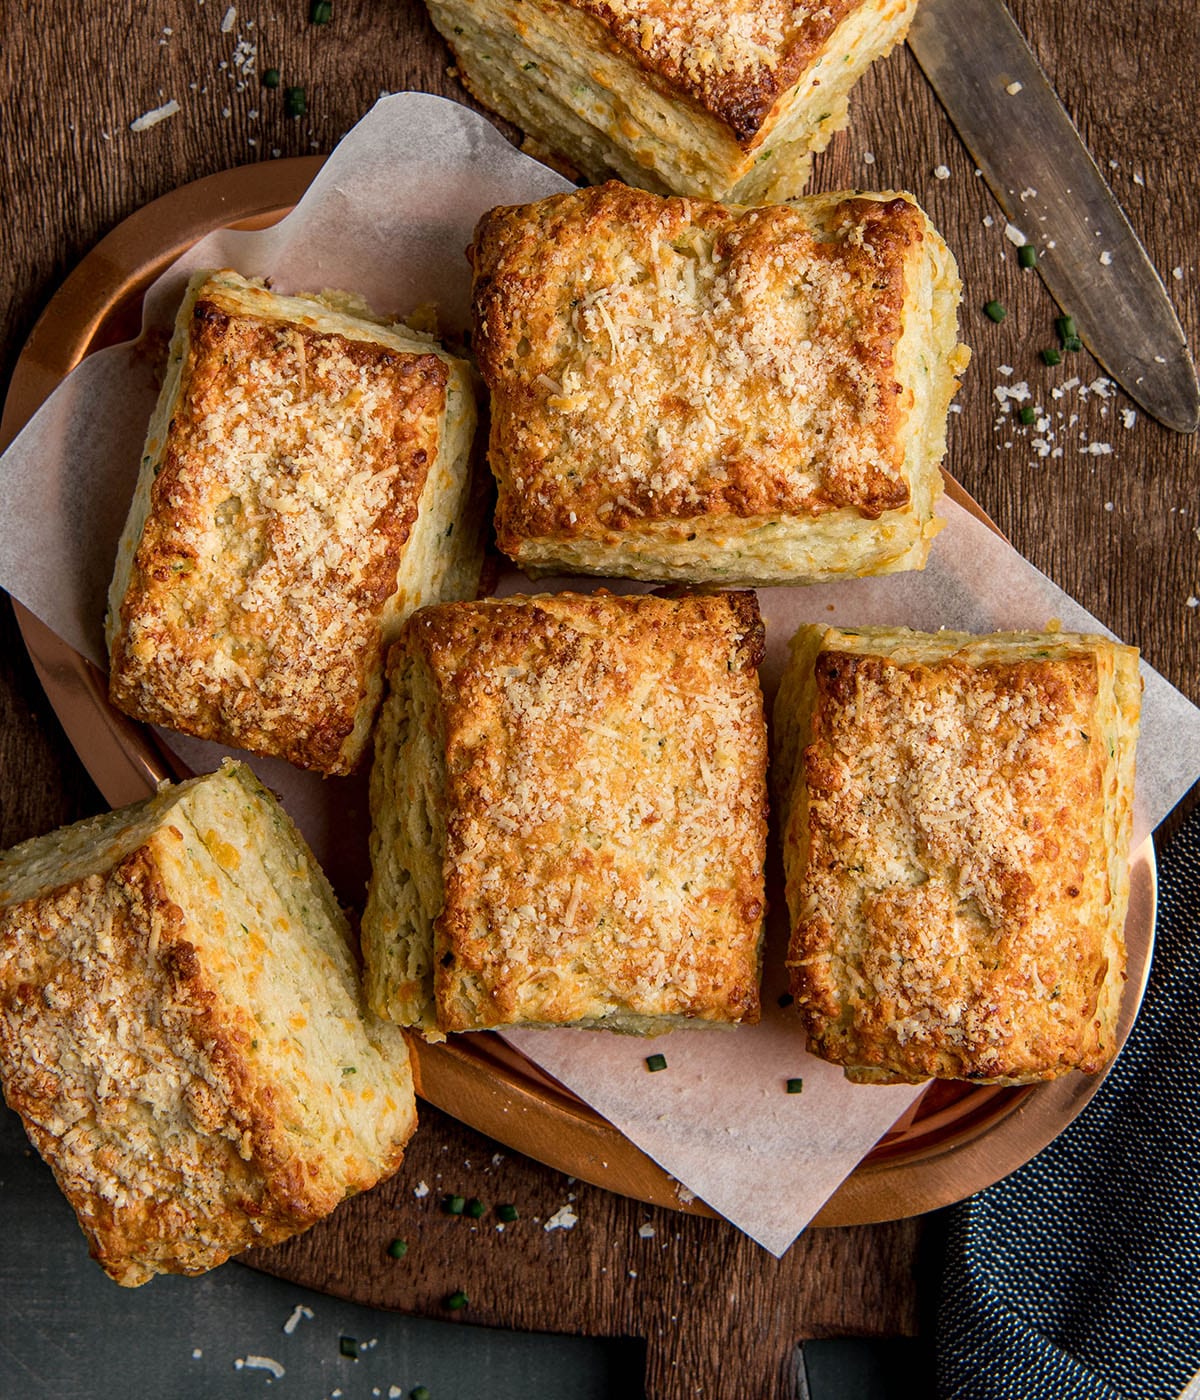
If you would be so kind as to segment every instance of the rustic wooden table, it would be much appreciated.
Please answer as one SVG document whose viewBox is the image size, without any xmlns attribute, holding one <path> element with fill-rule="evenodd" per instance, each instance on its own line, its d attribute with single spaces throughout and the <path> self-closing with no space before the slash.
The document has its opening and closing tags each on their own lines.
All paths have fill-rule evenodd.
<svg viewBox="0 0 1200 1400">
<path fill-rule="evenodd" d="M 495 1146 L 429 1108 L 401 1180 L 385 1186 L 398 1234 L 416 1242 L 403 1269 L 385 1268 L 374 1216 L 335 1236 L 317 1230 L 261 1262 L 351 1298 L 379 1298 L 407 1313 L 443 1316 L 443 1296 L 461 1286 L 471 1298 L 470 1321 L 504 1327 L 647 1338 L 647 1394 L 652 1397 L 790 1395 L 795 1341 L 824 1335 L 927 1336 L 937 1270 L 923 1270 L 923 1221 L 811 1231 L 777 1262 L 722 1222 L 672 1215 L 579 1184 Z M 84 0 L 58 0 L 6 13 L 0 70 L 5 156 L 0 175 L 0 264 L 3 280 L 0 382 L 6 383 L 22 344 L 58 283 L 99 237 L 138 207 L 187 181 L 237 165 L 328 151 L 381 93 L 416 87 L 467 101 L 417 0 L 335 0 L 332 24 L 310 25 L 307 0 L 158 0 L 131 8 Z M 966 288 L 962 329 L 975 354 L 952 428 L 949 467 L 1025 555 L 1127 640 L 1192 699 L 1200 701 L 1200 444 L 1160 428 L 1124 398 L 1087 390 L 1101 372 L 1084 353 L 1049 371 L 1036 352 L 1053 340 L 1054 307 L 1034 275 L 1020 272 L 993 202 L 907 51 L 899 51 L 861 85 L 848 129 L 818 162 L 814 188 L 905 186 L 920 198 L 958 256 Z M 1012 8 L 1163 276 L 1193 344 L 1200 338 L 1200 189 L 1194 152 L 1200 105 L 1193 69 L 1200 46 L 1200 13 L 1192 0 L 1128 0 L 1081 9 L 1071 0 L 1012 0 Z M 40 833 L 103 806 L 47 707 L 6 606 L 0 619 L 0 846 Z M 441 1190 L 518 1202 L 524 1218 L 548 1217 L 571 1197 L 579 1222 L 572 1232 L 476 1229 L 437 1211 Z M 1001 416 L 994 389 L 1026 381 L 1049 429 Z M 308 115 L 292 120 L 260 77 L 270 67 L 307 91 Z M 180 112 L 145 132 L 130 131 L 131 120 L 173 98 Z M 998 327 L 981 312 L 994 297 L 1010 312 Z M 421 1199 L 411 1189 L 422 1178 L 432 1190 Z"/>
</svg>

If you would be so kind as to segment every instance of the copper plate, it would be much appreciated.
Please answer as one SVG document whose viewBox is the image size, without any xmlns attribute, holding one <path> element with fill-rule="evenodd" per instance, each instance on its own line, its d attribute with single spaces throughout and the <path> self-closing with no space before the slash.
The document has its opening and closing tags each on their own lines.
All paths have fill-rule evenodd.
<svg viewBox="0 0 1200 1400">
<path fill-rule="evenodd" d="M 188 246 L 218 226 L 263 227 L 282 217 L 301 195 L 322 163 L 316 156 L 242 167 L 189 184 L 136 212 L 96 246 L 65 281 L 36 325 L 17 363 L 0 426 L 0 444 L 6 446 L 66 374 L 88 353 L 138 334 L 143 292 Z M 1047 1085 L 1016 1089 L 935 1082 L 883 1139 L 816 1216 L 816 1225 L 845 1225 L 901 1218 L 950 1204 L 992 1183 L 1031 1158 L 1067 1125 L 1095 1092 L 1100 1078 L 1071 1075 Z M 571 1175 L 645 1202 L 711 1215 L 702 1201 L 680 1201 L 678 1184 L 603 1118 L 499 1038 L 485 1033 L 433 1047 L 413 1038 L 421 1096 L 489 1136 Z M 160 779 L 180 776 L 178 760 L 162 751 L 149 731 L 114 711 L 107 703 L 104 676 L 17 604 L 18 621 L 38 675 L 72 745 L 106 799 L 116 807 L 146 796 Z M 1141 1000 L 1150 963 L 1156 898 L 1153 844 L 1148 839 L 1133 859 L 1133 888 L 1127 930 L 1129 965 L 1119 1035 L 1123 1044 Z M 984 512 L 948 477 L 947 494 L 994 529 Z"/>
</svg>

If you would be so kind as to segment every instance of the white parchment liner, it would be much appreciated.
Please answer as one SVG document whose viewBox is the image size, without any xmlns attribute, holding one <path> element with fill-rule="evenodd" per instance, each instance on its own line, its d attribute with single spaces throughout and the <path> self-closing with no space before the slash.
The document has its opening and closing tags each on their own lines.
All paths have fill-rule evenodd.
<svg viewBox="0 0 1200 1400">
<path fill-rule="evenodd" d="M 770 1250 L 781 1254 L 840 1183 L 915 1097 L 919 1089 L 850 1086 L 839 1070 L 807 1055 L 793 1021 L 778 1011 L 783 901 L 775 899 L 761 1025 L 730 1031 L 679 1031 L 652 1043 L 669 1060 L 667 1072 L 646 1073 L 647 1042 L 602 1033 L 562 1031 L 512 1033 L 506 1038 L 601 1112 L 682 1183 Z M 469 270 L 464 254 L 478 216 L 495 205 L 528 201 L 568 188 L 560 176 L 517 152 L 486 121 L 459 105 L 425 94 L 402 94 L 382 100 L 343 140 L 293 214 L 269 231 L 213 233 L 156 281 L 146 298 L 144 331 L 169 329 L 187 277 L 196 267 L 230 267 L 288 292 L 337 288 L 358 292 L 380 313 L 404 313 L 421 303 L 436 302 L 444 330 L 468 326 Z M 51 397 L 6 453 L 0 468 L 0 584 L 83 655 L 103 666 L 102 618 L 111 571 L 157 389 L 154 358 L 124 344 L 91 356 Z M 801 621 L 902 624 L 925 630 L 1041 627 L 1052 617 L 1071 630 L 1107 630 L 971 516 L 947 500 L 941 510 L 947 521 L 925 572 L 760 594 L 769 640 L 762 681 L 770 704 L 789 637 Z M 322 781 L 277 761 L 252 759 L 253 767 L 286 800 L 347 903 L 361 903 L 365 873 L 365 785 L 361 779 Z M 1200 772 L 1200 711 L 1147 667 L 1138 766 L 1135 847 L 1177 802 Z M 199 772 L 213 768 L 223 749 L 169 735 L 172 746 Z M 515 572 L 501 580 L 500 593 L 596 587 L 597 580 L 546 580 L 534 586 Z M 799 1075 L 804 1093 L 787 1096 L 783 1081 Z"/>
</svg>

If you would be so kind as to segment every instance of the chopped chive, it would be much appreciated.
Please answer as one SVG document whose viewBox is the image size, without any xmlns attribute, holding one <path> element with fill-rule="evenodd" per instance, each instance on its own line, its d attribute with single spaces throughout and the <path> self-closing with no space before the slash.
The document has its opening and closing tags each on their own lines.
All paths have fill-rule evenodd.
<svg viewBox="0 0 1200 1400">
<path fill-rule="evenodd" d="M 513 1204 L 507 1203 L 496 1206 L 496 1214 L 499 1219 L 506 1223 L 512 1223 L 519 1219 L 519 1213 L 517 1207 Z"/>
<path fill-rule="evenodd" d="M 1040 352 L 1043 362 L 1048 366 L 1055 366 L 1061 363 L 1061 353 L 1056 349 L 1051 347 L 1045 348 Z"/>
<path fill-rule="evenodd" d="M 357 1360 L 359 1353 L 359 1345 L 356 1339 L 346 1335 L 339 1336 L 339 1351 L 342 1356 Z"/>
<path fill-rule="evenodd" d="M 1026 269 L 1036 267 L 1038 260 L 1037 250 L 1031 244 L 1025 244 L 1018 249 L 1018 260 L 1021 268 Z"/>
<path fill-rule="evenodd" d="M 292 118 L 297 118 L 306 114 L 307 106 L 306 90 L 302 87 L 297 86 L 284 89 L 284 107 L 285 115 Z"/>
<path fill-rule="evenodd" d="M 443 1210 L 445 1214 L 460 1216 L 464 1213 L 465 1205 L 465 1198 L 460 1195 L 447 1195 L 443 1202 Z"/>
<path fill-rule="evenodd" d="M 1004 306 L 999 301 L 993 300 L 985 304 L 984 309 L 986 315 L 994 322 L 999 324 L 1006 318 L 1007 312 Z"/>
<path fill-rule="evenodd" d="M 445 1307 L 449 1310 L 460 1310 L 468 1305 L 468 1300 L 466 1293 L 460 1289 L 449 1295 L 445 1300 Z"/>
<path fill-rule="evenodd" d="M 342 1068 L 342 1076 L 357 1074 L 357 1070 L 355 1066 L 348 1066 Z"/>
<path fill-rule="evenodd" d="M 465 1210 L 465 1214 L 469 1217 L 475 1219 L 481 1218 L 484 1214 L 486 1209 L 483 1202 L 478 1198 L 472 1198 L 466 1203 Z"/>
<path fill-rule="evenodd" d="M 1067 314 L 1056 319 L 1055 325 L 1061 340 L 1065 343 L 1077 337 L 1077 331 L 1073 318 Z"/>
<path fill-rule="evenodd" d="M 786 1092 L 789 1094 L 798 1094 L 802 1092 L 803 1088 L 803 1079 L 798 1077 L 793 1078 L 788 1078 L 786 1082 Z"/>
<path fill-rule="evenodd" d="M 1019 413 L 1020 422 L 1025 425 L 1030 425 L 1034 423 L 1036 418 L 1036 413 L 1033 407 L 1026 405 L 1020 408 Z"/>
<path fill-rule="evenodd" d="M 262 85 L 269 89 L 276 89 L 280 86 L 281 77 L 279 69 L 273 67 L 264 71 L 262 75 Z"/>
<path fill-rule="evenodd" d="M 331 0 L 315 0 L 310 9 L 310 22 L 316 25 L 324 25 L 331 21 L 333 13 L 333 8 Z"/>
<path fill-rule="evenodd" d="M 1063 348 L 1069 352 L 1077 352 L 1083 350 L 1083 341 L 1077 336 L 1072 336 L 1065 339 Z"/>
<path fill-rule="evenodd" d="M 785 992 L 778 997 L 778 1005 L 782 1008 L 787 1008 L 794 1004 L 794 996 L 790 993 Z"/>
<path fill-rule="evenodd" d="M 390 1257 L 397 1260 L 403 1258 L 406 1254 L 408 1250 L 408 1245 L 406 1241 L 400 1238 L 395 1238 L 389 1244 L 387 1248 L 387 1252 Z"/>
<path fill-rule="evenodd" d="M 431 1393 L 427 1387 L 421 1385 L 414 1388 L 410 1393 L 410 1400 L 431 1400 Z"/>
<path fill-rule="evenodd" d="M 667 1068 L 667 1061 L 665 1055 L 661 1054 L 655 1054 L 646 1058 L 646 1065 L 649 1072 L 656 1072 Z"/>
</svg>

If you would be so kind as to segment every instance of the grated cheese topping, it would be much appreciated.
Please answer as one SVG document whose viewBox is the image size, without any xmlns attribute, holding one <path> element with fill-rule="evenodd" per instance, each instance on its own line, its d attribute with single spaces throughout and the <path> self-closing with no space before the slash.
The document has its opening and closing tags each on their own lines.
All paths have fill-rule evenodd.
<svg viewBox="0 0 1200 1400">
<path fill-rule="evenodd" d="M 413 616 L 401 646 L 420 656 L 438 695 L 446 768 L 444 902 L 433 929 L 438 1024 L 444 1031 L 507 1024 L 562 1024 L 643 1018 L 643 1030 L 682 1016 L 721 1021 L 757 1020 L 759 947 L 764 913 L 765 738 L 757 673 L 763 634 L 752 594 L 730 594 L 682 599 L 565 595 L 430 607 Z"/>
<path fill-rule="evenodd" d="M 915 383 L 901 377 L 897 354 L 913 263 L 941 244 L 921 210 L 905 196 L 827 196 L 799 205 L 747 209 L 655 196 L 611 185 L 484 216 L 473 248 L 477 352 L 494 401 L 489 458 L 501 486 L 496 525 L 501 547 L 511 554 L 524 538 L 554 535 L 599 537 L 635 524 L 719 515 L 738 521 L 782 512 L 814 519 L 849 507 L 870 520 L 910 501 L 904 423 L 927 398 L 934 368 L 952 381 L 952 371 L 921 358 Z M 952 370 L 966 362 L 956 349 Z"/>
</svg>

